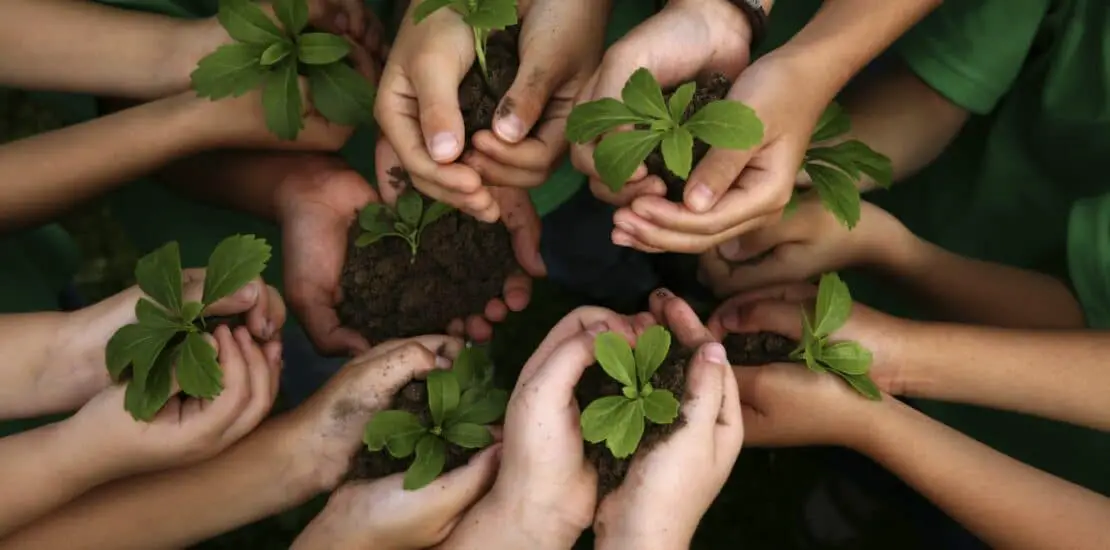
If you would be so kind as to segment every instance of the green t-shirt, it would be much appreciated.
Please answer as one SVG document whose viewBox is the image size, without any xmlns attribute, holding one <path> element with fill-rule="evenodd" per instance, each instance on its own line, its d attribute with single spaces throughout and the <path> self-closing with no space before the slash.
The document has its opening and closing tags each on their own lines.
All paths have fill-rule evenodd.
<svg viewBox="0 0 1110 550">
<path fill-rule="evenodd" d="M 1100 330 L 1110 330 L 1110 194 L 1078 201 L 1072 208 L 1068 228 L 1068 259 L 1071 281 L 1083 309 L 1088 327 Z"/>
</svg>

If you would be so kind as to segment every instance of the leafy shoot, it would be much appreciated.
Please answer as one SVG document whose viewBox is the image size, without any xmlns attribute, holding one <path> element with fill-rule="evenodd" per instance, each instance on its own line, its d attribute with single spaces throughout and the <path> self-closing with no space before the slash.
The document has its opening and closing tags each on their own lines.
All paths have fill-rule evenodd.
<svg viewBox="0 0 1110 550">
<path fill-rule="evenodd" d="M 360 247 L 369 246 L 387 236 L 403 239 L 410 247 L 414 263 L 419 248 L 422 232 L 431 224 L 454 210 L 450 205 L 436 201 L 424 208 L 424 202 L 420 194 L 410 186 L 398 197 L 395 207 L 374 203 L 369 204 L 360 212 L 359 223 L 364 232 L 356 239 L 355 246 Z"/>
<path fill-rule="evenodd" d="M 517 0 L 423 0 L 415 9 L 413 14 L 414 22 L 418 24 L 434 12 L 448 6 L 462 16 L 463 21 L 472 29 L 476 56 L 484 78 L 488 83 L 489 77 L 486 56 L 486 47 L 489 36 L 494 31 L 503 30 L 518 23 Z"/>
</svg>

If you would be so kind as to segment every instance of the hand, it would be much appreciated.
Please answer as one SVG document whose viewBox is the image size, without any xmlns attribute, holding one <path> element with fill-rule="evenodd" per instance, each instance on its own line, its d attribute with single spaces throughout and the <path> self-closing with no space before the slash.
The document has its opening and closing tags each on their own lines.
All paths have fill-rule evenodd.
<svg viewBox="0 0 1110 550">
<path fill-rule="evenodd" d="M 855 228 L 849 231 L 828 212 L 816 196 L 808 195 L 798 205 L 796 210 L 775 224 L 744 234 L 702 254 L 700 261 L 700 274 L 703 281 L 720 297 L 775 284 L 806 281 L 820 274 L 856 266 L 884 267 L 898 263 L 900 257 L 911 254 L 920 243 L 897 219 L 878 207 L 865 201 L 861 203 L 861 218 Z"/>
<path fill-rule="evenodd" d="M 595 522 L 599 548 L 687 548 L 699 522 L 728 478 L 745 438 L 737 386 L 724 349 L 720 344 L 713 342 L 702 346 L 686 369 L 686 394 L 681 405 L 686 424 L 644 456 L 636 457 L 623 484 L 601 502 Z"/>
<path fill-rule="evenodd" d="M 619 98 L 622 89 L 629 77 L 640 67 L 649 69 L 664 88 L 675 86 L 700 75 L 721 72 L 732 79 L 749 64 L 751 30 L 745 15 L 726 0 L 671 0 L 660 12 L 635 28 L 607 50 L 599 68 L 574 101 L 578 104 L 608 97 Z M 619 194 L 612 193 L 600 180 L 593 162 L 593 144 L 571 145 L 571 157 L 575 167 L 590 177 L 591 190 L 600 199 L 615 205 L 626 205 L 635 197 L 643 195 L 664 196 L 667 190 L 659 178 L 647 178 L 646 168 L 641 166 Z"/>
<path fill-rule="evenodd" d="M 468 464 L 439 477 L 432 484 L 417 491 L 406 491 L 402 488 L 403 474 L 397 474 L 371 482 L 350 482 L 340 487 L 330 498 L 326 507 L 306 528 L 292 545 L 294 550 L 328 549 L 335 550 L 374 548 L 385 550 L 401 550 L 429 548 L 445 540 L 465 511 L 484 494 L 492 483 L 497 469 L 500 447 L 496 445 L 485 449 L 471 458 Z"/>
<path fill-rule="evenodd" d="M 729 334 L 776 333 L 796 340 L 801 340 L 802 308 L 808 308 L 812 316 L 813 303 L 817 295 L 817 287 L 803 283 L 774 286 L 738 295 L 722 303 L 709 319 L 709 330 L 720 340 Z M 912 326 L 912 322 L 887 315 L 855 302 L 844 326 L 829 336 L 832 341 L 854 340 L 873 353 L 873 360 L 869 375 L 879 388 L 894 395 L 902 395 L 906 386 L 900 367 L 900 348 L 903 336 Z"/>
</svg>

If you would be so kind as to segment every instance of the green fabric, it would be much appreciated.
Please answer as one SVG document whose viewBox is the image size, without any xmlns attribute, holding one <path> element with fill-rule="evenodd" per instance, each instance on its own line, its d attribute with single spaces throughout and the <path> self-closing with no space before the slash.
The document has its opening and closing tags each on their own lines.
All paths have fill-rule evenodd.
<svg viewBox="0 0 1110 550">
<path fill-rule="evenodd" d="M 1103 330 L 1110 329 L 1110 194 L 1079 201 L 1073 206 L 1069 220 L 1068 241 L 1068 263 L 1072 283 L 1083 309 L 1088 327 Z"/>
</svg>

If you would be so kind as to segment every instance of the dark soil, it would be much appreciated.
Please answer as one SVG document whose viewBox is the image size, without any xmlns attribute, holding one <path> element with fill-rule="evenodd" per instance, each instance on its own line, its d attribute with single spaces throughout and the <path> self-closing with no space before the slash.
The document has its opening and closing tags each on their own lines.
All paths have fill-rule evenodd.
<svg viewBox="0 0 1110 550">
<path fill-rule="evenodd" d="M 375 479 L 406 471 L 414 458 L 397 459 L 391 456 L 387 451 L 371 452 L 365 446 L 361 446 L 359 452 L 354 456 L 349 474 L 350 479 Z M 431 425 L 431 414 L 427 404 L 427 396 L 426 383 L 422 381 L 413 381 L 406 385 L 394 398 L 391 409 L 408 411 L 418 416 L 425 425 Z M 467 463 L 471 456 L 477 453 L 477 449 L 465 449 L 447 442 L 447 459 L 442 473 L 446 473 Z"/>
<path fill-rule="evenodd" d="M 684 425 L 685 419 L 681 412 L 672 424 L 662 425 L 646 422 L 644 434 L 635 453 L 626 459 L 616 459 L 603 442 L 599 444 L 585 443 L 586 458 L 594 464 L 598 472 L 598 496 L 599 500 L 620 485 L 624 479 L 633 458 L 650 450 Z M 685 368 L 692 352 L 673 346 L 668 357 L 652 377 L 651 383 L 654 388 L 670 390 L 680 402 L 684 398 L 685 384 Z M 596 364 L 586 370 L 576 389 L 576 398 L 580 407 L 584 408 L 598 397 L 621 395 L 622 386 L 607 375 L 600 366 Z"/>
<path fill-rule="evenodd" d="M 797 342 L 778 334 L 765 332 L 753 334 L 731 334 L 725 337 L 723 344 L 726 349 L 730 364 L 740 366 L 758 366 L 778 362 L 790 362 L 789 355 L 797 346 Z"/>
<path fill-rule="evenodd" d="M 477 131 L 490 128 L 500 100 L 510 88 L 517 75 L 519 64 L 518 46 L 519 26 L 513 26 L 502 32 L 495 32 L 488 38 L 486 55 L 489 74 L 488 84 L 482 73 L 479 64 L 475 62 L 460 85 L 458 98 L 463 116 L 467 140 Z"/>
</svg>

